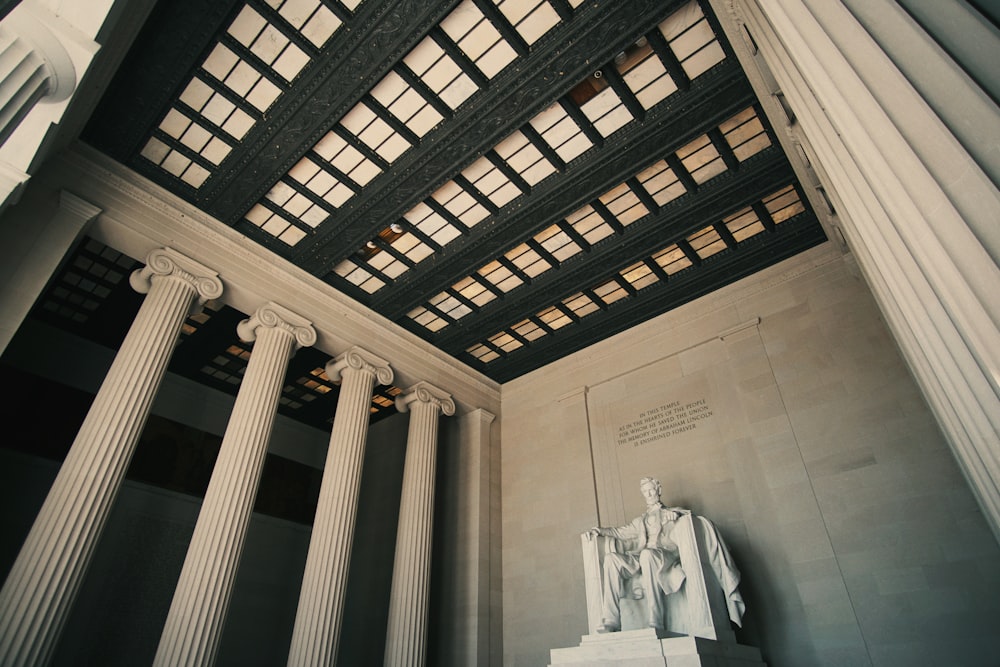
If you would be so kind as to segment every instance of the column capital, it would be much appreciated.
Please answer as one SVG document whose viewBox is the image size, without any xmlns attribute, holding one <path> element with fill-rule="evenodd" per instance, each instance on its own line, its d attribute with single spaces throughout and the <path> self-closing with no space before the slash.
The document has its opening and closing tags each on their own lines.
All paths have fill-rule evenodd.
<svg viewBox="0 0 1000 667">
<path fill-rule="evenodd" d="M 280 329 L 286 331 L 295 338 L 296 347 L 311 347 L 317 341 L 317 334 L 311 322 L 282 306 L 273 302 L 262 305 L 251 317 L 240 322 L 237 327 L 237 332 L 241 340 L 248 342 L 256 341 L 258 329 L 262 327 Z"/>
<path fill-rule="evenodd" d="M 393 381 L 394 375 L 387 361 L 359 347 L 355 346 L 339 355 L 326 364 L 325 370 L 331 381 L 336 381 L 341 378 L 342 371 L 348 367 L 368 372 L 375 376 L 379 384 L 386 385 Z"/>
<path fill-rule="evenodd" d="M 150 290 L 152 276 L 176 276 L 192 283 L 197 291 L 199 305 L 208 300 L 218 298 L 223 293 L 223 285 L 216 272 L 204 265 L 168 247 L 154 249 L 146 256 L 146 266 L 133 272 L 130 278 L 130 283 L 137 292 L 145 294 Z"/>
<path fill-rule="evenodd" d="M 405 412 L 409 410 L 410 404 L 415 402 L 435 404 L 443 414 L 450 416 L 455 413 L 456 406 L 450 394 L 427 382 L 422 381 L 417 383 L 395 398 L 395 406 L 399 412 Z"/>
</svg>

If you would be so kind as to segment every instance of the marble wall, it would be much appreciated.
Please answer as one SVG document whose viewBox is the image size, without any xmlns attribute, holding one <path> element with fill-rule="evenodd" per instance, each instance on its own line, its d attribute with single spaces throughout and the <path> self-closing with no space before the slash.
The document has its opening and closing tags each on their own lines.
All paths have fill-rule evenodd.
<svg viewBox="0 0 1000 667">
<path fill-rule="evenodd" d="M 643 511 L 637 480 L 648 474 L 662 479 L 665 503 L 685 505 L 717 522 L 743 572 L 748 611 L 740 641 L 760 647 L 769 665 L 982 665 L 1000 648 L 994 629 L 1000 621 L 1000 550 L 878 311 L 871 294 L 848 258 L 827 244 L 503 386 L 502 418 L 504 663 L 508 665 L 546 665 L 549 649 L 575 645 L 588 630 L 578 534 L 593 524 L 619 525 Z"/>
</svg>

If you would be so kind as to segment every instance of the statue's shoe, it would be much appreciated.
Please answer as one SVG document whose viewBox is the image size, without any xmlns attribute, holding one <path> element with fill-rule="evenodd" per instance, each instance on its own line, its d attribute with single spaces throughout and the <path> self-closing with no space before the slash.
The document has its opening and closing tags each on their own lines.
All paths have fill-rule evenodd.
<svg viewBox="0 0 1000 667">
<path fill-rule="evenodd" d="M 599 633 L 603 634 L 605 633 L 618 632 L 621 630 L 620 625 L 606 620 L 595 630 Z"/>
</svg>

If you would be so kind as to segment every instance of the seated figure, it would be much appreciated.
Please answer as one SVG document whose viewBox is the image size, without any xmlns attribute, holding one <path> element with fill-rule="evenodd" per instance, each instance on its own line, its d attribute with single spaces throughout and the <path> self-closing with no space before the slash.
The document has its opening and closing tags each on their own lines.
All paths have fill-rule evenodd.
<svg viewBox="0 0 1000 667">
<path fill-rule="evenodd" d="M 739 574 L 726 547 L 713 524 L 685 509 L 665 507 L 660 500 L 661 486 L 659 480 L 644 478 L 639 485 L 647 504 L 646 512 L 622 527 L 595 527 L 583 534 L 584 556 L 588 579 L 588 603 L 592 626 L 599 632 L 616 632 L 622 630 L 622 605 L 641 601 L 636 627 L 651 627 L 669 634 L 695 635 L 713 639 L 734 639 L 729 624 L 730 619 L 740 626 L 744 607 L 743 600 L 738 590 Z"/>
</svg>

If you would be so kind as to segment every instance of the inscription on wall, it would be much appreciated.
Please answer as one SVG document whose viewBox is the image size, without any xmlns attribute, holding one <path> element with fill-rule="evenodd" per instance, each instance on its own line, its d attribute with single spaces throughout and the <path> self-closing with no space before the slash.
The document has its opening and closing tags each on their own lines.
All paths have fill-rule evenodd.
<svg viewBox="0 0 1000 667">
<path fill-rule="evenodd" d="M 617 435 L 617 445 L 637 447 L 696 429 L 702 422 L 712 416 L 714 412 L 708 407 L 707 399 L 703 398 L 691 402 L 675 401 L 642 412 L 636 420 L 620 425 Z"/>
</svg>

